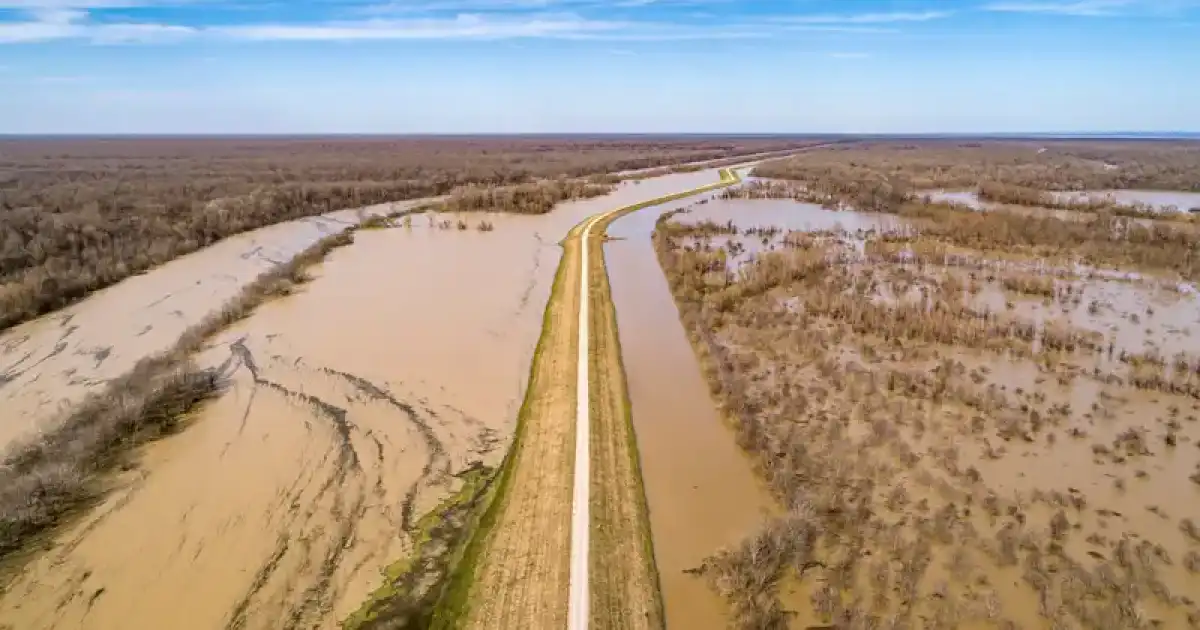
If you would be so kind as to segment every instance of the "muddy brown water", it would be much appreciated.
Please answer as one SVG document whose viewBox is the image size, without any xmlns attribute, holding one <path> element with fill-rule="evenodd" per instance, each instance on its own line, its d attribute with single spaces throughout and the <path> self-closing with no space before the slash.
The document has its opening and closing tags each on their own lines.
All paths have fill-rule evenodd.
<svg viewBox="0 0 1200 630">
<path fill-rule="evenodd" d="M 1179 191 L 1127 190 L 1099 190 L 1095 191 L 1065 192 L 1050 192 L 1057 201 L 1065 202 L 1107 201 L 1124 205 L 1139 204 L 1149 206 L 1160 211 L 1169 211 L 1172 207 L 1176 211 L 1186 212 L 1192 208 L 1200 208 L 1200 193 Z M 975 190 L 953 191 L 939 190 L 920 191 L 918 194 L 929 197 L 933 200 L 963 205 L 977 210 L 986 209 L 1002 205 L 980 199 Z"/>
<path fill-rule="evenodd" d="M 731 199 L 727 200 L 715 200 L 692 207 L 690 212 L 676 217 L 679 222 L 695 223 L 707 220 L 722 223 L 732 220 L 740 229 L 776 226 L 788 230 L 809 231 L 842 229 L 849 232 L 875 230 L 890 230 L 905 225 L 904 221 L 892 215 L 827 210 L 816 204 L 798 202 L 791 200 L 757 199 L 751 200 Z"/>
<path fill-rule="evenodd" d="M 411 226 L 358 232 L 354 245 L 334 250 L 297 294 L 268 303 L 212 339 L 198 360 L 223 369 L 231 381 L 225 393 L 196 412 L 183 432 L 144 447 L 137 468 L 113 480 L 114 491 L 88 515 L 58 534 L 46 552 L 23 567 L 0 596 L 0 628 L 233 628 L 336 627 L 382 583 L 380 572 L 412 551 L 415 521 L 460 484 L 455 476 L 477 462 L 497 464 L 510 441 L 549 290 L 561 252 L 557 243 L 573 225 L 592 214 L 716 181 L 718 172 L 711 170 L 626 183 L 609 196 L 563 204 L 546 216 L 463 215 L 469 230 L 438 229 L 427 215 L 413 215 Z M 73 324 L 90 327 L 117 355 L 135 357 L 141 350 L 138 325 L 160 326 L 174 319 L 167 302 L 196 282 L 165 266 L 135 280 L 154 277 L 157 293 L 137 293 L 139 306 L 163 298 L 162 310 L 142 324 L 112 318 L 110 310 L 91 304 L 103 294 L 77 305 Z M 113 376 L 82 361 L 76 375 L 99 383 Z M 6 397 L 38 396 L 16 380 L 5 387 Z M 223 260 L 209 253 L 209 275 L 221 274 Z M 241 261 L 245 247 L 229 249 L 228 257 Z M 61 396 L 43 375 L 45 395 Z M 485 219 L 496 227 L 489 233 L 475 229 Z M 41 335 L 38 348 L 55 343 L 53 336 Z M 57 327 L 51 317 L 32 324 Z M 195 307 L 217 305 L 195 297 Z"/>
<path fill-rule="evenodd" d="M 1056 196 L 1065 201 L 1084 201 L 1109 200 L 1121 204 L 1144 204 L 1161 211 L 1167 211 L 1173 207 L 1176 211 L 1187 211 L 1192 208 L 1200 208 L 1200 192 L 1143 190 L 1099 190 L 1063 193 L 1056 193 Z"/>
<path fill-rule="evenodd" d="M 1020 501 L 1034 529 L 1046 529 L 1058 496 L 1084 497 L 1087 508 L 1068 512 L 1073 528 L 1064 545 L 1070 557 L 1090 567 L 1116 558 L 1117 541 L 1150 541 L 1168 558 L 1158 569 L 1161 584 L 1179 596 L 1195 592 L 1196 577 L 1181 566 L 1180 559 L 1197 546 L 1182 530 L 1186 521 L 1200 522 L 1197 502 L 1183 499 L 1195 495 L 1200 469 L 1199 404 L 1185 396 L 1136 389 L 1120 382 L 1090 377 L 1093 369 L 1121 374 L 1124 367 L 1085 352 L 1057 360 L 1080 368 L 1075 378 L 1058 380 L 1054 371 L 1041 368 L 1031 360 L 948 346 L 932 346 L 934 359 L 923 367 L 932 371 L 943 359 L 953 359 L 984 375 L 976 385 L 993 388 L 1043 413 L 1052 406 L 1062 406 L 1067 416 L 1030 440 L 971 435 L 962 421 L 927 418 L 934 429 L 910 436 L 912 445 L 935 462 L 939 452 L 952 452 L 962 466 L 976 467 L 988 491 Z M 1056 283 L 1073 285 L 1081 298 L 1070 305 L 1007 292 L 990 282 L 978 296 L 976 304 L 1038 323 L 1057 322 L 1100 333 L 1119 350 L 1196 353 L 1200 318 L 1193 292 L 1157 279 L 1128 275 L 1121 280 L 1092 277 L 1059 278 Z M 732 218 L 739 227 L 774 224 L 799 229 L 824 229 L 833 220 L 807 220 L 805 204 L 792 204 L 793 212 L 754 201 L 731 207 L 721 203 L 706 204 L 680 221 L 711 220 L 722 223 Z M 1021 627 L 1049 627 L 1026 590 L 1016 588 L 1020 575 L 1007 568 L 986 574 Z M 1166 627 L 1185 627 L 1190 600 L 1182 599 L 1169 605 L 1145 596 L 1143 614 Z M 1148 446 L 1145 453 L 1128 454 L 1117 447 L 1118 439 L 1132 431 L 1140 433 Z M 812 584 L 793 593 L 785 584 L 785 603 L 806 611 Z M 721 236 L 712 241 L 754 243 L 755 236 Z M 932 469 L 918 473 L 939 480 L 942 473 Z M 935 573 L 929 577 L 940 582 L 946 577 Z M 1167 440 L 1168 435 L 1177 435 L 1178 445 Z M 953 267 L 941 273 L 965 273 Z M 778 216 L 768 223 L 763 213 Z M 935 265 L 920 272 L 937 273 Z M 1068 270 L 1045 268 L 1055 274 Z"/>
<path fill-rule="evenodd" d="M 1070 421 L 1058 429 L 1057 441 L 972 440 L 959 427 L 915 441 L 932 453 L 934 447 L 955 451 L 962 465 L 975 465 L 992 491 L 1028 502 L 1056 493 L 1082 493 L 1094 511 L 1071 515 L 1083 533 L 1071 537 L 1066 546 L 1072 557 L 1088 562 L 1111 553 L 1094 536 L 1111 541 L 1126 537 L 1161 544 L 1176 562 L 1193 546 L 1180 530 L 1183 519 L 1200 520 L 1194 504 L 1176 499 L 1195 493 L 1195 482 L 1189 479 L 1198 469 L 1195 401 L 1183 397 L 1136 390 L 1083 377 L 1061 384 L 1030 361 L 1009 359 L 951 347 L 941 347 L 938 360 L 951 357 L 974 369 L 988 369 L 985 381 L 1012 396 L 1046 395 L 1041 405 L 1069 405 Z M 1068 276 L 1055 282 L 1074 285 L 1081 293 L 1079 302 L 1066 305 L 1010 294 L 991 284 L 977 297 L 978 305 L 1040 323 L 1053 320 L 1102 333 L 1117 349 L 1138 352 L 1154 349 L 1168 355 L 1177 351 L 1196 352 L 1199 320 L 1194 294 L 1156 279 L 1124 274 L 1123 279 Z M 890 218 L 877 215 L 827 211 L 791 201 L 736 201 L 706 202 L 676 220 L 687 222 L 732 220 L 740 228 L 771 225 L 800 230 L 886 230 L 897 226 Z M 1014 587 L 1019 576 L 1001 571 L 988 576 L 1004 587 L 1012 577 L 1012 592 L 998 587 L 1001 600 L 1014 606 L 1021 627 L 1042 627 L 1035 602 Z M 1095 454 L 1094 444 L 1108 445 L 1131 428 L 1145 433 L 1152 454 L 1120 461 Z M 721 234 L 710 239 L 714 245 L 737 241 L 750 253 L 777 246 L 782 233 L 763 246 L 757 236 Z M 1179 594 L 1187 593 L 1196 580 L 1177 564 L 1162 569 L 1162 579 Z M 785 583 L 785 606 L 806 611 L 813 584 L 797 589 Z M 1168 624 L 1182 623 L 1180 610 L 1146 601 L 1146 612 Z M 1175 416 L 1183 422 L 1178 447 L 1164 445 L 1168 421 Z M 1075 359 L 1086 374 L 1097 367 L 1105 371 L 1114 367 L 1087 354 Z M 1030 509 L 1030 520 L 1044 526 L 1054 511 L 1044 505 Z M 1074 438 L 1065 433 L 1069 427 L 1085 430 L 1085 437 Z M 1045 267 L 1043 271 L 1063 275 L 1073 270 Z M 622 322 L 623 338 L 634 328 Z M 614 271 L 614 297 L 621 308 Z M 615 270 L 616 257 L 610 256 L 610 270 Z M 948 273 L 966 274 L 952 267 Z M 627 356 L 627 371 L 634 374 Z"/>
<path fill-rule="evenodd" d="M 323 238 L 357 224 L 363 217 L 400 210 L 420 203 L 415 201 L 343 211 L 274 225 L 231 237 L 100 291 L 74 305 L 0 333 L 0 453 L 15 439 L 50 427 L 61 413 L 99 389 L 108 381 L 128 372 L 140 359 L 171 349 L 185 330 L 197 324 L 274 266 L 288 260 Z"/>
<path fill-rule="evenodd" d="M 756 478 L 750 462 L 735 445 L 733 431 L 723 424 L 706 384 L 653 249 L 650 236 L 657 218 L 665 212 L 692 202 L 694 198 L 641 210 L 615 221 L 607 231 L 615 239 L 606 244 L 605 251 L 640 457 L 667 625 L 671 628 L 724 628 L 727 624 L 724 603 L 701 577 L 684 572 L 699 567 L 705 559 L 724 546 L 736 544 L 760 523 L 773 506 L 768 493 Z"/>
</svg>

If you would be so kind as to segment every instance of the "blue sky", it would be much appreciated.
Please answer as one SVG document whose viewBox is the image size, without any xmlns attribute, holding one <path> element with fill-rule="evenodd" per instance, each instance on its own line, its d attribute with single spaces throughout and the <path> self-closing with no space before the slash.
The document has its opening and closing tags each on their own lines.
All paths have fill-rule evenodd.
<svg viewBox="0 0 1200 630">
<path fill-rule="evenodd" d="M 0 133 L 325 133 L 616 132 L 981 132 L 1131 130 L 1200 130 L 1200 0 L 218 0 L 0 0 Z"/>
</svg>

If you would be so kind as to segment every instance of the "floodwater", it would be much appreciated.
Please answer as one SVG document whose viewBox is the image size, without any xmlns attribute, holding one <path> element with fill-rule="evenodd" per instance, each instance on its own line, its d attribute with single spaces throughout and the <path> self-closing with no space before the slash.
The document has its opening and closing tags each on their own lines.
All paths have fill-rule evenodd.
<svg viewBox="0 0 1200 630">
<path fill-rule="evenodd" d="M 931 190 L 927 191 L 919 191 L 918 196 L 928 196 L 932 201 L 949 203 L 966 206 L 974 210 L 982 210 L 992 205 L 980 199 L 975 191 L 958 191 L 936 190 Z"/>
<path fill-rule="evenodd" d="M 1100 200 L 1107 199 L 1124 205 L 1141 204 L 1151 206 L 1164 212 L 1172 207 L 1177 211 L 1187 211 L 1193 208 L 1200 208 L 1200 192 L 1141 190 L 1099 190 L 1077 192 L 1055 193 L 1060 198 L 1066 200 Z"/>
<path fill-rule="evenodd" d="M 413 523 L 461 484 L 455 476 L 477 463 L 498 464 L 510 440 L 560 250 L 557 243 L 572 226 L 591 214 L 716 181 L 716 170 L 628 182 L 611 195 L 564 204 L 543 216 L 463 214 L 468 230 L 440 229 L 428 215 L 413 216 L 411 226 L 358 232 L 354 245 L 334 250 L 297 294 L 267 304 L 211 340 L 199 358 L 203 364 L 221 366 L 231 381 L 227 391 L 197 412 L 183 432 L 144 447 L 138 468 L 113 480 L 115 490 L 85 518 L 60 532 L 49 551 L 26 565 L 0 596 L 0 626 L 34 630 L 45 628 L 334 628 L 382 584 L 380 571 L 410 554 L 417 532 Z M 141 305 L 180 290 L 165 276 L 154 295 L 138 295 Z M 100 321 L 91 324 L 123 330 L 124 322 Z M 486 219 L 495 231 L 475 229 Z"/>
<path fill-rule="evenodd" d="M 98 292 L 76 304 L 0 333 L 0 453 L 18 437 L 49 428 L 63 411 L 80 402 L 88 394 L 101 390 L 105 383 L 126 373 L 140 360 L 173 348 L 184 331 L 202 321 L 276 264 L 287 261 L 321 239 L 357 224 L 364 217 L 412 207 L 419 200 L 350 210 L 278 224 L 237 235 Z"/>
<path fill-rule="evenodd" d="M 1040 325 L 1050 322 L 1065 323 L 1081 330 L 1097 332 L 1113 345 L 1115 352 L 1142 353 L 1150 351 L 1169 357 L 1180 352 L 1200 355 L 1200 297 L 1192 293 L 1172 290 L 1143 281 L 1094 278 L 1086 280 L 1068 278 L 1055 281 L 1060 289 L 1070 287 L 1078 293 L 1078 301 L 1067 302 L 1012 298 L 998 286 L 987 286 L 975 297 L 975 303 L 994 312 L 1003 312 L 1012 301 L 1012 314 Z"/>
<path fill-rule="evenodd" d="M 1098 190 L 1096 191 L 1064 192 L 1049 192 L 1053 197 L 1062 202 L 1107 200 L 1122 205 L 1142 204 L 1161 211 L 1175 210 L 1185 212 L 1192 208 L 1200 208 L 1200 192 L 1137 190 Z M 936 201 L 958 204 L 977 210 L 989 209 L 1001 205 L 981 200 L 975 191 L 928 190 L 919 192 L 919 196 L 927 196 Z"/>
<path fill-rule="evenodd" d="M 735 199 L 725 200 L 715 199 L 704 204 L 694 206 L 689 213 L 675 217 L 679 222 L 691 223 L 707 221 L 722 223 L 732 220 L 740 229 L 775 226 L 788 230 L 808 231 L 841 230 L 849 232 L 866 231 L 884 231 L 898 229 L 906 224 L 903 220 L 891 215 L 827 210 L 816 204 L 799 202 L 783 199 Z"/>
<path fill-rule="evenodd" d="M 756 528 L 773 505 L 769 496 L 755 476 L 752 465 L 735 444 L 733 431 L 724 425 L 709 392 L 649 238 L 661 213 L 689 204 L 689 199 L 637 211 L 614 222 L 607 232 L 616 239 L 605 245 L 605 255 L 616 313 L 643 476 L 667 625 L 671 628 L 726 628 L 724 604 L 700 576 L 685 573 L 725 546 L 734 545 Z"/>
</svg>

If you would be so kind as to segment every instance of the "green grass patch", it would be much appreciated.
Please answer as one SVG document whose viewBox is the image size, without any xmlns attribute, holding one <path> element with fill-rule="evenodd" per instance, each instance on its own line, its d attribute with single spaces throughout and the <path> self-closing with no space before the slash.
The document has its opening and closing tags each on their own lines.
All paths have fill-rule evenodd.
<svg viewBox="0 0 1200 630">
<path fill-rule="evenodd" d="M 477 574 L 478 562 L 486 547 L 499 516 L 512 481 L 513 473 L 524 443 L 524 434 L 533 395 L 540 383 L 538 374 L 546 343 L 553 329 L 551 313 L 556 300 L 562 297 L 566 284 L 566 261 L 565 250 L 557 270 L 551 292 L 544 311 L 542 331 L 536 346 L 530 369 L 530 377 L 519 413 L 513 443 L 499 468 L 490 492 L 486 493 L 482 512 L 472 527 L 469 537 L 453 560 L 453 566 L 442 590 L 428 627 L 440 630 L 458 628 L 466 621 L 470 608 L 470 591 Z M 570 325 L 569 317 L 565 324 Z"/>
<path fill-rule="evenodd" d="M 467 532 L 470 519 L 494 479 L 493 470 L 479 463 L 456 476 L 463 482 L 458 491 L 446 498 L 416 522 L 412 531 L 415 546 L 408 556 L 386 567 L 383 572 L 384 583 L 370 595 L 366 602 L 342 623 L 345 630 L 364 630 L 378 627 L 407 628 L 428 627 L 439 592 L 436 588 L 452 565 L 454 554 Z"/>
</svg>

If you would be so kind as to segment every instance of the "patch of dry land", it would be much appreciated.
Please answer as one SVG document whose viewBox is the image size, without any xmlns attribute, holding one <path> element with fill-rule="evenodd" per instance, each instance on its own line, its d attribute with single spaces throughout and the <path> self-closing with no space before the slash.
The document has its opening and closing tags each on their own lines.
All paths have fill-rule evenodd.
<svg viewBox="0 0 1200 630">
<path fill-rule="evenodd" d="M 1125 217 L 1110 212 L 1080 211 L 1068 217 L 1045 210 L 982 212 L 902 194 L 880 214 L 837 211 L 790 201 L 708 201 L 660 221 L 653 242 L 711 388 L 784 512 L 741 543 L 713 553 L 699 571 L 729 603 L 733 626 L 744 628 L 1200 628 L 1200 310 L 1192 264 L 1200 239 L 1190 222 Z"/>
</svg>

